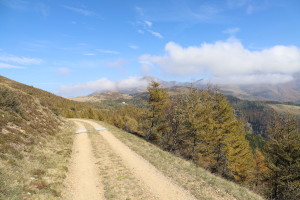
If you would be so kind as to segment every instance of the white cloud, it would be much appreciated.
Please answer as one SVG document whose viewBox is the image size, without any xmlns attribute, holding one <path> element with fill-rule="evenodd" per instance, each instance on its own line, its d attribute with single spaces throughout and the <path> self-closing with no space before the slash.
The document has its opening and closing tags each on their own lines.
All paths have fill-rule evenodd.
<svg viewBox="0 0 300 200">
<path fill-rule="evenodd" d="M 228 34 L 233 35 L 241 30 L 237 27 L 234 28 L 230 28 L 223 31 L 223 33 L 224 33 Z"/>
<path fill-rule="evenodd" d="M 24 69 L 24 67 L 22 67 L 14 65 L 4 63 L 0 63 L 0 69 Z"/>
<path fill-rule="evenodd" d="M 205 80 L 208 82 L 212 82 L 216 84 L 241 84 L 239 85 L 248 84 L 263 84 L 261 83 L 273 84 L 284 83 L 293 80 L 293 76 L 292 75 L 284 74 L 253 74 L 249 75 L 237 75 L 222 77 L 213 77 Z"/>
<path fill-rule="evenodd" d="M 120 52 L 111 50 L 97 49 L 97 51 L 101 53 L 112 54 L 120 54 Z"/>
<path fill-rule="evenodd" d="M 152 22 L 151 22 L 147 20 L 145 20 L 144 23 L 149 27 L 153 26 L 152 25 Z"/>
<path fill-rule="evenodd" d="M 68 68 L 60 68 L 58 69 L 58 73 L 60 76 L 64 76 L 69 75 L 70 71 Z"/>
<path fill-rule="evenodd" d="M 36 58 L 20 57 L 12 55 L 6 54 L 2 54 L 4 55 L 0 55 L 0 61 L 7 62 L 17 63 L 19 64 L 26 65 L 35 64 L 39 64 L 43 61 L 40 59 Z"/>
<path fill-rule="evenodd" d="M 146 89 L 148 85 L 148 81 L 144 79 L 137 77 L 129 77 L 126 79 L 116 81 L 112 81 L 106 78 L 104 78 L 94 81 L 87 82 L 69 86 L 61 86 L 59 91 L 57 93 L 61 95 L 68 96 L 73 96 L 86 94 L 97 91 L 99 92 L 112 91 L 128 90 L 135 89 Z"/>
<path fill-rule="evenodd" d="M 86 53 L 83 55 L 88 56 L 93 56 L 98 54 L 92 53 Z"/>
<path fill-rule="evenodd" d="M 165 74 L 170 75 L 184 76 L 206 74 L 211 74 L 212 79 L 227 80 L 234 79 L 236 77 L 244 77 L 239 80 L 242 84 L 244 78 L 248 78 L 249 82 L 256 82 L 255 78 L 260 79 L 265 78 L 266 82 L 270 80 L 274 82 L 279 82 L 278 77 L 283 77 L 283 80 L 289 80 L 292 74 L 300 71 L 300 49 L 295 46 L 280 46 L 280 45 L 258 51 L 251 51 L 245 48 L 240 41 L 234 38 L 231 38 L 226 41 L 218 41 L 212 44 L 204 43 L 200 46 L 193 46 L 184 48 L 173 42 L 166 43 L 165 49 L 166 53 L 162 56 L 158 56 L 144 55 L 140 57 L 140 61 L 145 62 L 150 62 L 157 65 Z M 277 77 L 277 79 L 272 78 Z"/>
<path fill-rule="evenodd" d="M 140 48 L 136 45 L 131 44 L 130 43 L 129 48 L 133 49 L 137 49 Z"/>
<path fill-rule="evenodd" d="M 140 20 L 142 21 L 137 21 L 136 25 L 139 27 L 138 32 L 138 33 L 143 34 L 146 32 L 148 32 L 155 36 L 155 37 L 162 38 L 163 38 L 162 34 L 153 30 L 152 27 L 153 23 L 151 21 L 147 20 Z"/>
<path fill-rule="evenodd" d="M 97 14 L 92 11 L 85 9 L 79 8 L 68 6 L 62 6 L 67 9 L 83 15 L 86 16 L 92 16 Z"/>
<path fill-rule="evenodd" d="M 159 38 L 163 38 L 163 37 L 160 33 L 150 30 L 147 31 L 149 32 L 153 35 Z"/>
</svg>

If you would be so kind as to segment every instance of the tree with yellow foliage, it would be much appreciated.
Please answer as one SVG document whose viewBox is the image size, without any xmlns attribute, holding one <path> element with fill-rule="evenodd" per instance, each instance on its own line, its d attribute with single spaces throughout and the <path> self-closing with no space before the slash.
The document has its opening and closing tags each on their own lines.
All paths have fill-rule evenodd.
<svg viewBox="0 0 300 200">
<path fill-rule="evenodd" d="M 258 148 L 256 148 L 254 154 L 255 162 L 254 179 L 255 188 L 259 193 L 263 193 L 263 189 L 264 189 L 267 183 L 266 182 L 266 177 L 268 176 L 269 170 L 266 165 L 266 161 L 264 156 Z"/>
<path fill-rule="evenodd" d="M 164 135 L 165 122 L 166 120 L 164 116 L 164 111 L 166 103 L 168 99 L 168 95 L 165 89 L 160 87 L 160 85 L 158 82 L 152 81 L 149 87 L 147 88 L 149 96 L 148 103 L 149 107 L 149 111 L 147 119 L 149 123 L 149 126 L 147 131 L 146 138 L 148 140 L 159 140 L 162 136 L 163 133 Z"/>
<path fill-rule="evenodd" d="M 269 193 L 271 199 L 279 200 L 280 199 L 291 199 L 295 200 L 300 198 L 300 136 L 299 131 L 297 125 L 297 119 L 289 114 L 287 117 L 282 117 L 275 113 L 274 114 L 274 120 L 268 132 L 269 141 L 268 141 L 266 149 L 267 157 L 267 165 L 270 171 L 268 175 L 268 179 L 270 184 L 270 189 Z"/>
</svg>

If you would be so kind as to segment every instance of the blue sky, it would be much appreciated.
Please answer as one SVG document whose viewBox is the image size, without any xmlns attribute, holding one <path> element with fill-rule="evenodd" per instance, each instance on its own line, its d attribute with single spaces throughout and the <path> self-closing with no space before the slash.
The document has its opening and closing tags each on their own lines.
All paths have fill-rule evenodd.
<svg viewBox="0 0 300 200">
<path fill-rule="evenodd" d="M 154 76 L 164 80 L 191 81 L 203 78 L 211 82 L 219 84 L 226 83 L 250 84 L 255 83 L 278 83 L 293 80 L 293 74 L 300 72 L 300 1 L 296 0 L 161 0 L 87 0 L 83 1 L 71 0 L 0 0 L 0 74 L 17 81 L 30 85 L 64 96 L 85 95 L 95 91 L 115 90 L 140 86 L 145 87 L 144 76 Z"/>
</svg>

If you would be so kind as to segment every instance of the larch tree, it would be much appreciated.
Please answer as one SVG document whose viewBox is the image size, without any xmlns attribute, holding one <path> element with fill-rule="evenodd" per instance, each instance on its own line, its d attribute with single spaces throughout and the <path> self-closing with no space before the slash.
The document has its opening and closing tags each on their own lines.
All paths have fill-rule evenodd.
<svg viewBox="0 0 300 200">
<path fill-rule="evenodd" d="M 266 149 L 267 157 L 267 165 L 270 170 L 268 178 L 270 185 L 271 185 L 269 193 L 270 194 L 269 198 L 274 200 L 285 199 L 290 199 L 295 200 L 300 198 L 300 137 L 296 118 L 291 116 L 289 113 L 287 117 L 282 117 L 275 113 L 274 114 L 274 120 L 268 132 L 269 141 L 268 141 Z"/>
<path fill-rule="evenodd" d="M 198 94 L 199 101 L 196 106 L 192 115 L 190 115 L 196 119 L 190 120 L 194 122 L 193 126 L 195 131 L 194 137 L 196 142 L 195 153 L 193 154 L 197 159 L 200 165 L 210 169 L 212 173 L 216 173 L 228 178 L 230 178 L 238 182 L 244 183 L 250 180 L 254 164 L 253 155 L 249 144 L 245 137 L 245 132 L 242 121 L 238 120 L 234 114 L 234 110 L 229 103 L 224 95 L 219 92 L 217 87 L 215 88 L 208 86 L 208 88 L 200 90 Z"/>
<path fill-rule="evenodd" d="M 186 131 L 185 125 L 186 117 L 186 100 L 184 96 L 180 95 L 178 95 L 169 100 L 165 108 L 166 119 L 168 128 L 166 129 L 166 133 L 162 139 L 163 141 L 163 148 L 171 152 L 176 152 L 181 153 L 180 149 L 185 147 L 182 146 Z"/>
<path fill-rule="evenodd" d="M 268 176 L 269 170 L 266 165 L 266 161 L 264 156 L 261 151 L 257 148 L 256 148 L 254 152 L 255 165 L 254 172 L 254 180 L 255 190 L 259 192 L 260 193 L 264 193 L 264 191 L 263 191 L 266 186 L 266 177 Z"/>
<path fill-rule="evenodd" d="M 164 116 L 165 115 L 164 111 L 168 97 L 167 91 L 163 88 L 161 88 L 159 83 L 154 81 L 152 81 L 150 85 L 147 89 L 149 96 L 148 102 L 149 108 L 149 113 L 147 118 L 149 122 L 149 127 L 146 134 L 146 139 L 149 140 L 159 140 L 162 136 L 163 133 L 164 135 L 164 129 L 166 125 L 166 120 Z"/>
</svg>

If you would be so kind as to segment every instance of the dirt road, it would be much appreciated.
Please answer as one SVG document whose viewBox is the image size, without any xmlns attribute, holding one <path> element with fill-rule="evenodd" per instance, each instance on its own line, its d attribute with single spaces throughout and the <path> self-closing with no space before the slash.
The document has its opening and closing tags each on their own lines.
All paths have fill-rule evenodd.
<svg viewBox="0 0 300 200">
<path fill-rule="evenodd" d="M 145 183 L 148 187 L 151 192 L 161 200 L 191 200 L 196 199 L 192 195 L 172 182 L 171 180 L 166 177 L 147 161 L 127 147 L 126 145 L 116 138 L 113 134 L 106 130 L 98 124 L 89 120 L 76 119 L 77 123 L 79 122 L 83 122 L 91 124 L 96 130 L 100 130 L 99 133 L 107 142 L 113 151 L 120 156 L 127 167 L 131 170 L 132 174 Z"/>
<path fill-rule="evenodd" d="M 66 190 L 65 190 L 63 195 L 63 199 L 82 200 L 100 200 L 104 199 L 102 183 L 99 179 L 99 174 L 97 168 L 95 164 L 95 159 L 93 155 L 91 145 L 85 128 L 81 122 L 75 121 L 78 128 L 77 133 L 75 137 L 72 151 L 71 164 L 65 183 Z"/>
</svg>

